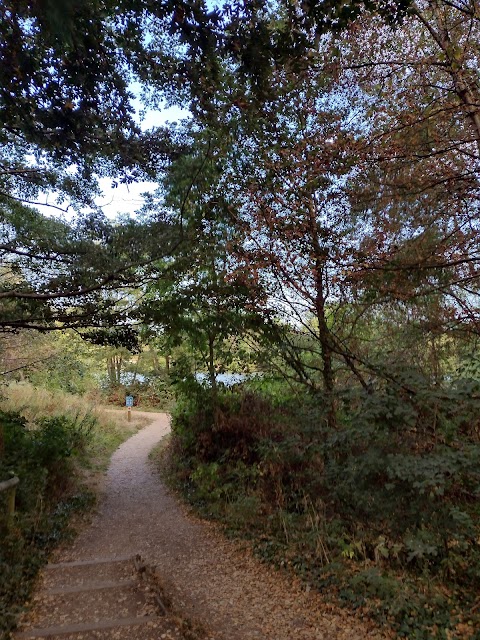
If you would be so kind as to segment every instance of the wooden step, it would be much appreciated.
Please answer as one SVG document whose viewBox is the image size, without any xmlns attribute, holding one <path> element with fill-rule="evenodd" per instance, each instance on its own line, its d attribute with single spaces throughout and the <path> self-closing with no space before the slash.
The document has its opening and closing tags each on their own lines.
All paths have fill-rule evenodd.
<svg viewBox="0 0 480 640">
<path fill-rule="evenodd" d="M 95 558 L 87 560 L 82 560 L 47 564 L 44 568 L 48 570 L 55 569 L 59 569 L 75 567 L 79 567 L 96 566 L 106 564 L 124 563 L 129 561 L 133 563 L 135 557 L 131 556 L 125 556 L 123 557 L 119 557 Z"/>
<path fill-rule="evenodd" d="M 41 627 L 30 629 L 16 633 L 14 637 L 19 640 L 29 638 L 36 638 L 40 637 L 45 638 L 78 634 L 84 634 L 89 632 L 102 631 L 127 627 L 132 627 L 140 625 L 145 625 L 150 622 L 158 620 L 157 616 L 142 616 L 140 617 L 135 617 L 111 619 L 106 619 L 93 622 L 85 622 L 73 624 L 67 624 L 59 626 Z"/>
<path fill-rule="evenodd" d="M 174 622 L 163 615 L 158 615 L 158 608 L 147 589 L 139 584 L 132 557 L 122 558 L 100 558 L 47 565 L 43 573 L 43 585 L 34 600 L 32 613 L 27 620 L 23 629 L 13 635 L 13 639 L 20 640 L 31 638 L 44 638 L 48 640 L 152 640 L 182 640 L 184 636 Z"/>
<path fill-rule="evenodd" d="M 135 583 L 117 583 L 109 588 L 98 589 L 98 583 L 94 584 L 92 589 L 90 584 L 79 589 L 80 585 L 76 585 L 75 588 L 62 586 L 50 590 L 50 592 L 43 591 L 35 598 L 34 609 L 34 620 L 33 624 L 37 627 L 50 627 L 81 624 L 88 622 L 99 622 L 113 618 L 118 619 L 135 619 L 144 616 L 147 604 L 145 593 L 137 588 Z"/>
<path fill-rule="evenodd" d="M 58 589 L 100 583 L 130 581 L 135 572 L 134 567 L 133 558 L 105 559 L 52 564 L 45 567 L 42 573 L 42 589 L 48 591 L 54 589 Z"/>
<path fill-rule="evenodd" d="M 82 584 L 75 586 L 66 586 L 53 588 L 43 591 L 43 595 L 50 596 L 55 595 L 80 593 L 86 591 L 96 591 L 114 589 L 119 589 L 127 587 L 135 587 L 137 583 L 133 580 L 124 580 L 126 581 L 114 582 L 105 582 Z"/>
</svg>

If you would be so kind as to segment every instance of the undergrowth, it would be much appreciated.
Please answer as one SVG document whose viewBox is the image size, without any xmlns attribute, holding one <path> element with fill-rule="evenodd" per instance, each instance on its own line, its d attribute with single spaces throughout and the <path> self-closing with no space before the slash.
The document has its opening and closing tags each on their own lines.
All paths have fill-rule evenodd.
<svg viewBox="0 0 480 640">
<path fill-rule="evenodd" d="M 175 409 L 170 450 L 170 478 L 202 515 L 222 521 L 228 533 L 250 538 L 259 557 L 295 572 L 317 589 L 395 629 L 400 637 L 419 639 L 436 638 L 480 638 L 480 510 L 478 498 L 480 493 L 480 391 L 474 382 L 462 381 L 446 389 L 431 389 L 409 380 L 404 389 L 386 384 L 370 393 L 351 389 L 338 395 L 338 427 L 328 427 L 320 395 L 296 397 L 285 390 L 272 394 L 265 383 L 262 392 L 248 390 L 215 392 L 192 384 Z"/>
<path fill-rule="evenodd" d="M 0 638 L 7 638 L 30 593 L 38 569 L 47 561 L 49 554 L 59 541 L 72 534 L 69 524 L 72 514 L 90 509 L 95 500 L 95 494 L 84 485 L 86 467 L 103 469 L 113 450 L 135 430 L 135 425 L 129 425 L 99 409 L 87 406 L 83 399 L 57 392 L 47 392 L 27 384 L 14 384 L 1 388 L 0 411 L 0 482 L 16 475 L 20 479 L 16 493 L 16 511 L 13 518 L 7 518 L 7 492 L 0 493 Z"/>
</svg>

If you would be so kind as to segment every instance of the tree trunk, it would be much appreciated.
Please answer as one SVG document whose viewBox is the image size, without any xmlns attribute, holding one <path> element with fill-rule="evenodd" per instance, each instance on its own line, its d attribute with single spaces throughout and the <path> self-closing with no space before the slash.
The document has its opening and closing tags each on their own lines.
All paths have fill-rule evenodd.
<svg viewBox="0 0 480 640">
<path fill-rule="evenodd" d="M 329 427 L 336 428 L 336 404 L 334 395 L 335 387 L 335 377 L 333 367 L 333 340 L 327 322 L 325 310 L 325 304 L 326 300 L 324 282 L 324 273 L 326 258 L 326 254 L 320 243 L 315 203 L 312 196 L 308 206 L 310 232 L 312 243 L 312 251 L 311 258 L 314 264 L 315 296 L 315 312 L 318 325 L 318 332 L 322 361 L 323 388 L 327 405 L 327 420 Z"/>
<path fill-rule="evenodd" d="M 109 356 L 107 359 L 107 372 L 109 381 L 112 386 L 115 384 L 115 372 L 113 360 L 113 356 Z"/>
<path fill-rule="evenodd" d="M 121 369 L 123 361 L 122 356 L 115 354 L 108 357 L 107 362 L 107 371 L 109 380 L 111 385 L 117 385 L 121 383 Z"/>
<path fill-rule="evenodd" d="M 136 381 L 138 373 L 139 362 L 141 357 L 141 354 L 139 354 L 135 365 L 133 379 L 132 378 L 132 383 L 133 385 Z"/>
<path fill-rule="evenodd" d="M 217 389 L 216 373 L 214 361 L 214 337 L 209 333 L 208 342 L 209 351 L 208 354 L 208 366 L 209 380 L 214 396 L 216 395 Z"/>
<path fill-rule="evenodd" d="M 455 93 L 460 101 L 471 126 L 477 149 L 480 155 L 480 94 L 478 82 L 470 69 L 464 64 L 463 53 L 460 47 L 452 38 L 441 12 L 438 2 L 429 3 L 432 14 L 432 18 L 427 17 L 426 12 L 413 3 L 412 10 L 440 49 L 446 61 L 447 71 L 452 79 Z"/>
</svg>

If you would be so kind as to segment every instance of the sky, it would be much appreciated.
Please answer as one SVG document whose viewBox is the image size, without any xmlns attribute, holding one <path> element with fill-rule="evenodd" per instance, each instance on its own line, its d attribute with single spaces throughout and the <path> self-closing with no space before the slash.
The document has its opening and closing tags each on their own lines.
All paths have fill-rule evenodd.
<svg viewBox="0 0 480 640">
<path fill-rule="evenodd" d="M 144 201 L 142 193 L 154 191 L 158 184 L 151 182 L 139 182 L 128 185 L 120 184 L 116 188 L 112 188 L 112 177 L 99 179 L 99 184 L 103 194 L 95 200 L 96 204 L 101 207 L 107 217 L 114 218 L 121 214 L 132 214 L 141 207 Z M 137 120 L 143 130 L 163 125 L 167 122 L 173 122 L 190 117 L 190 112 L 175 106 L 159 110 L 146 110 L 141 119 L 139 113 L 144 108 L 139 99 L 133 103 L 137 113 Z M 58 211 L 50 207 L 37 204 L 36 208 L 47 216 L 58 215 Z M 47 201 L 54 204 L 54 195 L 39 194 L 39 202 Z M 65 219 L 70 219 L 69 212 L 64 215 Z"/>
<path fill-rule="evenodd" d="M 112 182 L 111 178 L 99 179 L 100 186 L 105 196 L 96 199 L 96 204 L 102 207 L 103 212 L 109 217 L 113 218 L 120 214 L 128 213 L 131 214 L 141 207 L 144 201 L 141 193 L 154 191 L 157 185 L 156 183 L 148 182 L 140 182 L 128 185 L 120 185 L 113 190 L 111 186 Z M 145 130 L 165 124 L 167 122 L 174 122 L 189 117 L 189 112 L 178 107 L 174 106 L 161 111 L 155 110 L 147 110 L 142 120 L 138 115 L 138 120 L 142 130 Z M 138 114 L 143 107 L 138 99 L 134 105 Z"/>
</svg>

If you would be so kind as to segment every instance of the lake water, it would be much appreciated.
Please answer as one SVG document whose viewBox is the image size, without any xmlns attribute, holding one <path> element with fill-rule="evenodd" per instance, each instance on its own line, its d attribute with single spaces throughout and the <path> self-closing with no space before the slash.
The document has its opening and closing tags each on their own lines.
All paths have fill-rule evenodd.
<svg viewBox="0 0 480 640">
<path fill-rule="evenodd" d="M 216 382 L 228 387 L 238 384 L 261 374 L 255 373 L 247 374 L 226 372 L 224 373 L 220 373 L 216 375 Z M 137 383 L 143 383 L 148 382 L 148 378 L 137 372 L 136 378 L 132 372 L 123 372 L 121 375 L 121 383 L 128 386 L 133 383 L 134 376 Z M 208 384 L 209 377 L 207 373 L 201 372 L 195 374 L 195 379 L 202 384 Z"/>
<path fill-rule="evenodd" d="M 252 377 L 251 373 L 250 375 L 238 373 L 220 373 L 216 375 L 216 382 L 225 386 L 232 386 L 243 382 Z M 195 378 L 198 382 L 202 383 L 208 383 L 209 376 L 205 373 L 196 373 Z"/>
</svg>

